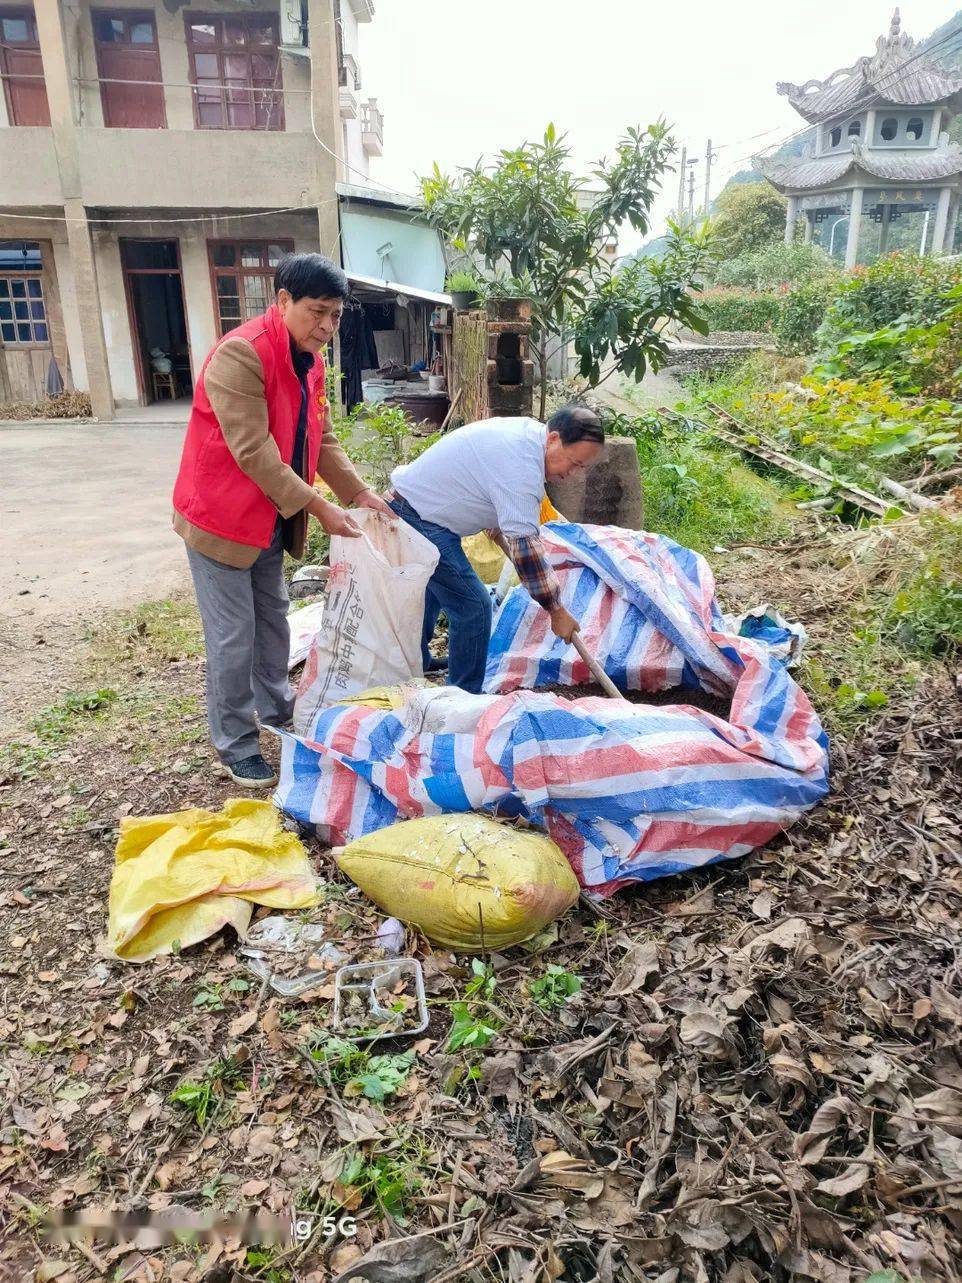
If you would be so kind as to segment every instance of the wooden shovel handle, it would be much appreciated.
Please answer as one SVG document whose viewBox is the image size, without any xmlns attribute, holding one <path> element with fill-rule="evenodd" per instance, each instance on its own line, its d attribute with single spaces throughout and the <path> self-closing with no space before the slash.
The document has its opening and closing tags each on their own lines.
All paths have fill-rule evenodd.
<svg viewBox="0 0 962 1283">
<path fill-rule="evenodd" d="M 595 679 L 609 697 L 621 700 L 623 697 L 621 693 L 604 671 L 600 665 L 588 651 L 586 646 L 579 633 L 575 633 L 572 638 L 572 643 L 587 666 Z"/>
<path fill-rule="evenodd" d="M 623 696 L 588 650 L 579 634 L 575 633 L 572 638 L 572 643 L 588 667 L 594 678 L 609 697 L 621 700 Z M 495 541 L 510 561 L 510 553 L 508 547 L 499 530 L 495 535 Z"/>
</svg>

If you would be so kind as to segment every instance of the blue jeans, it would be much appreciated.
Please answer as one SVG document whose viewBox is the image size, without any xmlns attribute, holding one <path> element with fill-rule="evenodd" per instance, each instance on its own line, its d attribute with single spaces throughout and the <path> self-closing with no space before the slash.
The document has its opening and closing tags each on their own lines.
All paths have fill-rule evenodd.
<svg viewBox="0 0 962 1283">
<path fill-rule="evenodd" d="M 395 513 L 431 542 L 440 552 L 440 560 L 426 588 L 424 621 L 422 632 L 422 656 L 426 667 L 430 657 L 428 645 L 433 636 L 440 612 L 444 611 L 449 625 L 449 683 L 471 693 L 480 693 L 484 677 L 492 617 L 491 597 L 471 566 L 462 548 L 460 536 L 441 526 L 423 520 L 407 501 L 398 496 L 389 502 Z"/>
</svg>

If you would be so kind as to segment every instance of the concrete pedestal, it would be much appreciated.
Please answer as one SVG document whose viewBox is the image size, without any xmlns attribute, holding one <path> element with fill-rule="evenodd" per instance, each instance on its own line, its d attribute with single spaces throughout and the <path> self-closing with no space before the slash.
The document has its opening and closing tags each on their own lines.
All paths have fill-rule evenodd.
<svg viewBox="0 0 962 1283">
<path fill-rule="evenodd" d="M 612 525 L 638 530 L 644 528 L 643 500 L 636 448 L 632 438 L 609 437 L 600 460 L 591 468 L 564 480 L 548 482 L 548 496 L 555 507 L 565 518 L 573 522 Z"/>
</svg>

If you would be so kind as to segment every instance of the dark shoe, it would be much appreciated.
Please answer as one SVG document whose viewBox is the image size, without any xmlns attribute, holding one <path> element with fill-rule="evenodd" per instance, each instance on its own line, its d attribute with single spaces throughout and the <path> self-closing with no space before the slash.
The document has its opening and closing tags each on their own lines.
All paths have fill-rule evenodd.
<svg viewBox="0 0 962 1283">
<path fill-rule="evenodd" d="M 278 775 L 260 754 L 258 753 L 234 763 L 221 763 L 221 771 L 240 787 L 253 790 L 274 787 L 278 782 Z"/>
<path fill-rule="evenodd" d="M 446 672 L 448 669 L 448 657 L 432 657 L 424 668 L 425 673 Z"/>
</svg>

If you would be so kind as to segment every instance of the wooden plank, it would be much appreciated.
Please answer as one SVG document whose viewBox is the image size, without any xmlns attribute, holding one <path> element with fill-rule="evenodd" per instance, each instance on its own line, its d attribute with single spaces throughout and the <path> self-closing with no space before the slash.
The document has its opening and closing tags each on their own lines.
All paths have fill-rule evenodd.
<svg viewBox="0 0 962 1283">
<path fill-rule="evenodd" d="M 878 481 L 880 487 L 899 500 L 903 507 L 907 505 L 920 511 L 937 508 L 938 504 L 922 496 L 914 495 L 902 485 L 887 477 L 880 475 Z M 749 430 L 726 410 L 714 403 L 708 402 L 709 407 L 740 431 L 744 432 Z M 856 486 L 851 486 L 854 491 L 874 497 L 871 493 Z M 759 438 L 770 448 L 777 449 L 773 443 L 764 438 Z M 751 429 L 753 435 L 757 435 L 755 430 Z"/>
<path fill-rule="evenodd" d="M 764 460 L 799 478 L 828 486 L 855 505 L 878 516 L 884 516 L 898 505 L 852 484 L 839 481 L 823 470 L 784 453 L 773 444 L 760 437 L 757 444 L 747 441 L 743 435 L 744 429 L 728 413 L 711 403 L 707 403 L 713 411 L 728 422 L 736 425 L 738 430 L 718 424 L 709 425 L 699 422 L 699 426 L 743 452 L 751 454 Z"/>
</svg>

